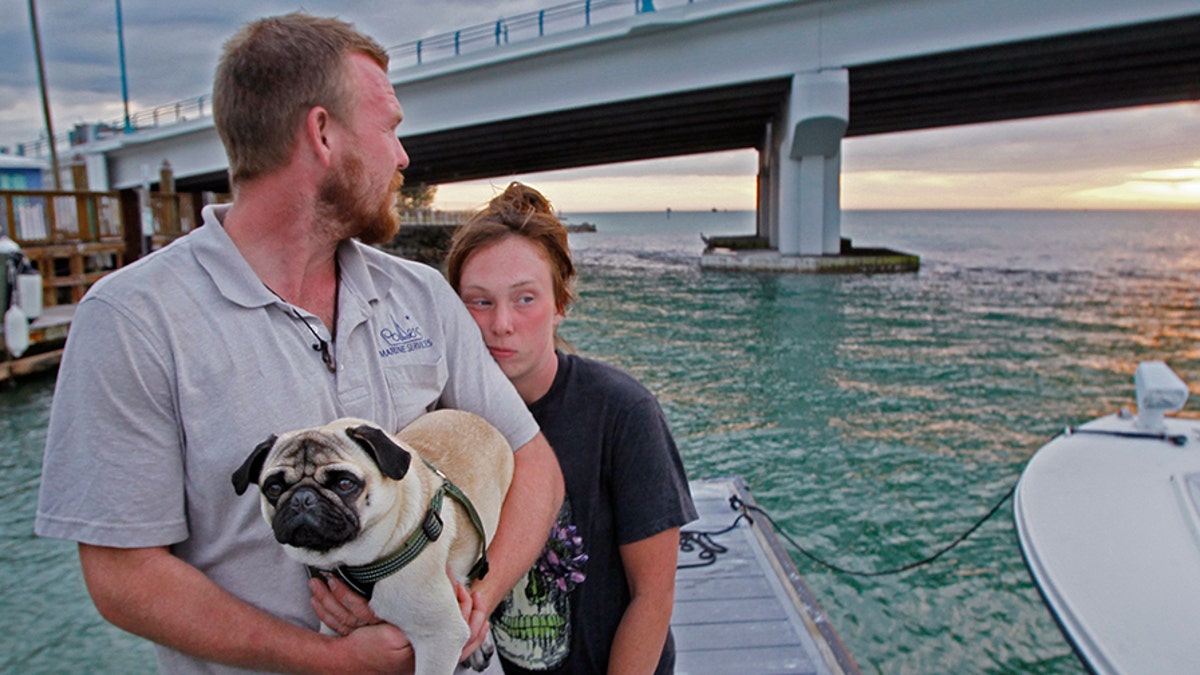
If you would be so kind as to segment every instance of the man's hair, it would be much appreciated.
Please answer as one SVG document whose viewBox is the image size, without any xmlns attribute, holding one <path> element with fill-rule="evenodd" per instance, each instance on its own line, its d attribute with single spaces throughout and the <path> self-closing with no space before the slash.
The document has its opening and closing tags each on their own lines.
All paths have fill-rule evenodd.
<svg viewBox="0 0 1200 675">
<path fill-rule="evenodd" d="M 576 271 L 571 258 L 566 227 L 554 214 L 550 203 L 539 191 L 518 182 L 512 182 L 504 192 L 493 199 L 456 230 L 445 260 L 446 276 L 456 292 L 460 291 L 463 268 L 472 254 L 510 237 L 524 238 L 541 249 L 549 263 L 556 309 L 564 315 L 575 298 L 574 283 Z"/>
<path fill-rule="evenodd" d="M 226 42 L 215 74 L 212 105 L 215 125 L 226 148 L 231 184 L 235 185 L 268 173 L 285 165 L 292 153 L 298 132 L 309 111 L 316 106 L 324 106 L 334 118 L 344 119 L 348 110 L 349 92 L 343 82 L 346 78 L 346 56 L 355 52 L 367 55 L 387 71 L 388 55 L 375 40 L 359 32 L 350 24 L 335 18 L 316 17 L 297 12 L 281 16 L 264 18 L 246 25 Z"/>
</svg>

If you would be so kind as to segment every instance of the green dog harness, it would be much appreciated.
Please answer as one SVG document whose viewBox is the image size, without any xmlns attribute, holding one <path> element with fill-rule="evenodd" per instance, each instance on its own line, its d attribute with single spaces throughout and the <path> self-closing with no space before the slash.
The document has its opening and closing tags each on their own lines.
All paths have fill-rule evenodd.
<svg viewBox="0 0 1200 675">
<path fill-rule="evenodd" d="M 422 525 L 409 535 L 398 551 L 375 562 L 360 566 L 341 566 L 331 571 L 363 597 L 370 599 L 376 583 L 400 570 L 412 561 L 431 543 L 439 538 L 444 528 L 441 510 L 445 494 L 459 502 L 467 511 L 472 522 L 480 537 L 480 552 L 478 560 L 468 573 L 468 583 L 485 577 L 488 569 L 486 533 L 480 516 L 467 495 L 439 470 L 427 461 L 422 461 L 444 481 L 432 497 Z"/>
</svg>

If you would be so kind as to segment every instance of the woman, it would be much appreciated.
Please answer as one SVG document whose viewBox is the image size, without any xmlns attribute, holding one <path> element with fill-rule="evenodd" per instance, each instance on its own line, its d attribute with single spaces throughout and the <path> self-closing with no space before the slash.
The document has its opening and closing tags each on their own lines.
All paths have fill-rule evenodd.
<svg viewBox="0 0 1200 675">
<path fill-rule="evenodd" d="M 565 228 L 540 192 L 515 182 L 457 231 L 446 260 L 447 277 L 482 330 L 485 343 L 532 412 L 557 455 L 566 482 L 567 499 L 541 559 L 492 616 L 493 631 L 506 673 L 539 672 L 586 673 L 670 673 L 674 665 L 674 646 L 669 632 L 680 527 L 696 517 L 679 454 L 657 401 L 645 387 L 615 367 L 562 351 L 557 329 L 573 299 L 574 271 Z"/>
</svg>

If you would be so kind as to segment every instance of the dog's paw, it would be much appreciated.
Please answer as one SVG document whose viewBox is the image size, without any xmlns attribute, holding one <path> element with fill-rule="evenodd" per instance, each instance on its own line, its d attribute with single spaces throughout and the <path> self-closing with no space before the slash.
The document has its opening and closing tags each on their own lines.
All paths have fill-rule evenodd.
<svg viewBox="0 0 1200 675">
<path fill-rule="evenodd" d="M 484 643 L 474 652 L 461 665 L 478 672 L 486 670 L 495 652 L 495 647 L 490 633 L 485 639 Z"/>
</svg>

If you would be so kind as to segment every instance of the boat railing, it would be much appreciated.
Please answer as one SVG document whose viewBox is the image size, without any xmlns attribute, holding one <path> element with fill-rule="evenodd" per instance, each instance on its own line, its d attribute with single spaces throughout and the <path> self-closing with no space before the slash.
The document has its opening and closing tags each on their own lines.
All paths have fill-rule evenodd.
<svg viewBox="0 0 1200 675">
<path fill-rule="evenodd" d="M 706 0 L 574 0 L 562 4 L 395 45 L 387 48 L 393 71 L 419 67 L 432 62 L 480 52 L 510 44 L 586 28 L 607 22 L 677 6 L 689 5 Z M 211 95 L 204 94 L 132 113 L 127 126 L 123 119 L 83 127 L 100 131 L 88 133 L 78 130 L 56 134 L 54 140 L 56 149 L 91 140 L 96 135 L 111 136 L 180 123 L 211 115 Z M 44 137 L 16 145 L 17 155 L 43 158 L 48 157 L 50 140 Z"/>
</svg>

